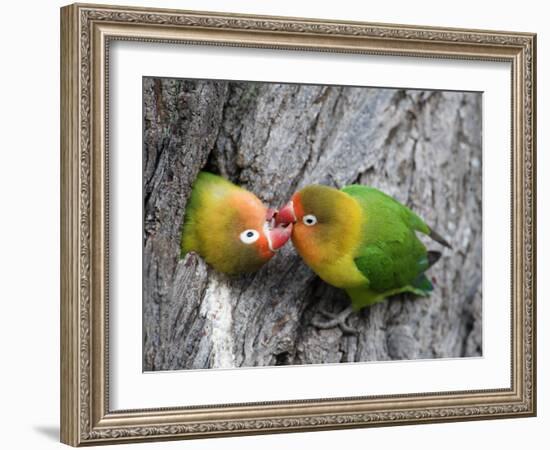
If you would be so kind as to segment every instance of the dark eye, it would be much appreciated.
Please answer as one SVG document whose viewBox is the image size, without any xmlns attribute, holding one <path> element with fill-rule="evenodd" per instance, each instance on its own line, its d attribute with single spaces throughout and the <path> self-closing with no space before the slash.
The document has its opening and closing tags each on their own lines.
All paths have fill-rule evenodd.
<svg viewBox="0 0 550 450">
<path fill-rule="evenodd" d="M 242 242 L 246 244 L 251 244 L 255 242 L 259 237 L 259 235 L 258 231 L 251 229 L 242 232 L 239 237 Z"/>
<path fill-rule="evenodd" d="M 307 226 L 312 226 L 316 224 L 317 223 L 317 219 L 315 215 L 311 214 L 310 214 L 303 216 L 303 223 Z"/>
</svg>

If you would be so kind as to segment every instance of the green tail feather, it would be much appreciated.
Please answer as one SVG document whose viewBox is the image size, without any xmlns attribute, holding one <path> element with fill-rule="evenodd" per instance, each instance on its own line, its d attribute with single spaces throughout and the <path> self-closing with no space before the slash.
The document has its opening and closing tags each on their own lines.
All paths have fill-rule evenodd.
<svg viewBox="0 0 550 450">
<path fill-rule="evenodd" d="M 429 280 L 424 273 L 422 273 L 411 283 L 414 288 L 418 289 L 426 294 L 434 290 L 432 283 Z"/>
</svg>

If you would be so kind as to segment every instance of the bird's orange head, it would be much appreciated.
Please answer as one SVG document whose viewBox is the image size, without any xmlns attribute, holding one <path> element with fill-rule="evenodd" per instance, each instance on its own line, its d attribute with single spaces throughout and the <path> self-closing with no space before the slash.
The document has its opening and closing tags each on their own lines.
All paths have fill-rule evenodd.
<svg viewBox="0 0 550 450">
<path fill-rule="evenodd" d="M 310 266 L 314 266 L 337 259 L 351 248 L 355 243 L 361 219 L 359 209 L 355 200 L 345 193 L 335 188 L 321 185 L 310 185 L 295 193 L 290 202 L 283 207 L 276 215 L 276 224 L 293 223 L 292 241 L 300 254 Z"/>
</svg>

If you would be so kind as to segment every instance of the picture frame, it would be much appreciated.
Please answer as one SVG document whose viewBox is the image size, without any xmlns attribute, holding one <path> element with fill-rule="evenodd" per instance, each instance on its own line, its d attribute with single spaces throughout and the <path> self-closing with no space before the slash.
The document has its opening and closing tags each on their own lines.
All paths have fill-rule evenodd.
<svg viewBox="0 0 550 450">
<path fill-rule="evenodd" d="M 316 430 L 536 416 L 536 49 L 536 35 L 528 33 L 441 28 L 157 9 L 75 4 L 61 8 L 61 441 L 71 446 Z M 506 62 L 511 66 L 511 113 L 510 236 L 511 253 L 510 314 L 510 386 L 483 389 L 413 392 L 403 394 L 301 399 L 244 401 L 225 404 L 163 406 L 115 411 L 110 405 L 110 359 L 109 286 L 111 282 L 109 228 L 109 186 L 112 181 L 109 169 L 109 85 L 110 45 L 116 41 L 151 42 L 166 45 L 180 44 L 318 52 L 445 60 Z"/>
</svg>

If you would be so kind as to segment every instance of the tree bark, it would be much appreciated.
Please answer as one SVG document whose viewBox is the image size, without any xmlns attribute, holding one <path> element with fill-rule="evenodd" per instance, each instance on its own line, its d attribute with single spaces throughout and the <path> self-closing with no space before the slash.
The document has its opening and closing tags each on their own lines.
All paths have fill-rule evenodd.
<svg viewBox="0 0 550 450">
<path fill-rule="evenodd" d="M 264 83 L 160 79 L 144 79 L 144 345 L 144 370 L 191 369 L 473 356 L 481 355 L 481 219 L 482 205 L 481 94 L 475 93 Z M 194 254 L 180 260 L 180 237 L 185 207 L 194 179 L 201 168 L 214 172 L 253 192 L 269 206 L 282 206 L 299 188 L 315 182 L 340 187 L 354 183 L 375 186 L 410 207 L 453 244 L 451 251 L 422 236 L 428 248 L 442 250 L 443 256 L 428 272 L 436 287 L 429 297 L 398 295 L 350 316 L 349 323 L 361 332 L 357 335 L 344 335 L 340 329 L 321 330 L 310 324 L 320 307 L 337 313 L 349 304 L 345 293 L 324 283 L 305 265 L 290 243 L 257 273 L 232 278 L 216 272 Z"/>
</svg>

